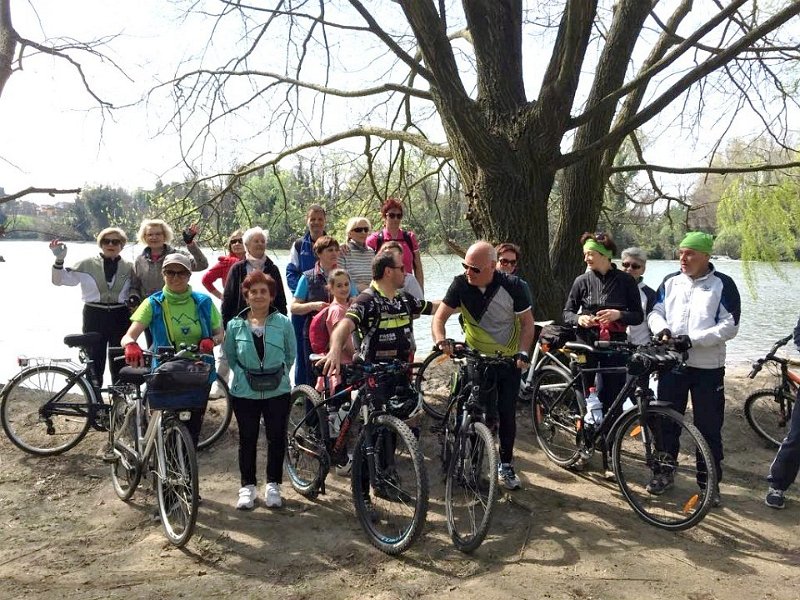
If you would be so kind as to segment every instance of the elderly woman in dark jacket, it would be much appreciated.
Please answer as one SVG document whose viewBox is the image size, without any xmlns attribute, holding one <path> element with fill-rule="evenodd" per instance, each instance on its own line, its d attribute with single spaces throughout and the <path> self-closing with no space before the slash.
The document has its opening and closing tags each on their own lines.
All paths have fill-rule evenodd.
<svg viewBox="0 0 800 600">
<path fill-rule="evenodd" d="M 622 341 L 627 340 L 627 326 L 641 324 L 644 317 L 636 280 L 630 275 L 617 269 L 611 260 L 617 248 L 610 234 L 599 232 L 594 234 L 584 233 L 580 238 L 587 270 L 576 278 L 570 291 L 563 313 L 564 323 L 578 326 L 577 336 L 580 340 L 591 343 L 599 339 Z M 597 392 L 606 413 L 624 383 L 625 373 L 603 373 L 596 381 Z M 625 362 L 614 354 L 603 356 L 599 361 L 600 366 L 619 366 Z M 596 384 L 590 381 L 585 383 L 588 387 Z"/>
</svg>

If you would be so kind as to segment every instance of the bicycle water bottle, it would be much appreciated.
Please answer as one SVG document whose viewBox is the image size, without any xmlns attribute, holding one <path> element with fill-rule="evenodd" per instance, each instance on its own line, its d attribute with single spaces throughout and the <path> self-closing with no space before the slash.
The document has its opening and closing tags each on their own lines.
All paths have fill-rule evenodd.
<svg viewBox="0 0 800 600">
<path fill-rule="evenodd" d="M 328 408 L 328 420 L 329 434 L 330 438 L 334 438 L 338 437 L 341 421 L 338 409 L 329 405 Z"/>
<path fill-rule="evenodd" d="M 603 408 L 595 387 L 589 387 L 589 394 L 586 399 L 587 412 L 584 418 L 585 423 L 596 427 L 600 426 L 603 420 Z"/>
</svg>

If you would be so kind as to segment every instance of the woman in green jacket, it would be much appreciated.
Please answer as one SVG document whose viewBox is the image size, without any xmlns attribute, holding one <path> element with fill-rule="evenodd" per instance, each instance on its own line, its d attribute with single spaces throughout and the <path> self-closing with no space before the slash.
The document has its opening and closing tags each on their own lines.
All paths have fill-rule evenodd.
<svg viewBox="0 0 800 600">
<path fill-rule="evenodd" d="M 259 428 L 262 417 L 266 425 L 267 455 L 265 501 L 267 507 L 280 507 L 282 503 L 280 489 L 286 445 L 290 398 L 289 368 L 295 360 L 296 345 L 292 322 L 271 305 L 276 292 L 276 281 L 271 277 L 257 270 L 247 275 L 240 286 L 248 307 L 227 323 L 224 347 L 233 376 L 230 390 L 234 413 L 239 427 L 239 462 L 241 482 L 236 508 L 242 510 L 253 509 L 256 497 L 256 457 Z"/>
</svg>

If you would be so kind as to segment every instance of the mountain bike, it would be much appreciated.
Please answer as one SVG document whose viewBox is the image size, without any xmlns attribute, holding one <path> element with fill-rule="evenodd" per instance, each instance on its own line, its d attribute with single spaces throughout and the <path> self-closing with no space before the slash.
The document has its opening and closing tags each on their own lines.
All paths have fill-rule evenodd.
<svg viewBox="0 0 800 600">
<path fill-rule="evenodd" d="M 442 465 L 445 475 L 445 503 L 448 531 L 456 548 L 465 553 L 472 552 L 480 546 L 488 533 L 498 493 L 497 480 L 499 457 L 487 420 L 495 418 L 497 409 L 496 384 L 492 384 L 492 367 L 516 365 L 515 359 L 502 356 L 489 356 L 467 347 L 463 342 L 450 342 L 453 349 L 452 360 L 458 367 L 451 380 L 450 393 L 441 423 L 437 429 L 440 435 Z"/>
<path fill-rule="evenodd" d="M 542 321 L 535 324 L 537 341 L 534 345 L 528 370 L 522 372 L 518 400 L 524 403 L 530 402 L 533 391 L 533 383 L 537 380 L 538 387 L 563 384 L 572 380 L 568 365 L 565 362 L 562 353 L 543 340 L 539 336 L 543 328 L 554 323 L 554 321 Z M 543 377 L 543 373 L 548 374 Z"/>
<path fill-rule="evenodd" d="M 178 547 L 184 546 L 191 537 L 195 526 L 199 500 L 197 456 L 190 433 L 184 422 L 190 419 L 190 409 L 202 407 L 207 397 L 210 366 L 194 358 L 197 348 L 191 347 L 176 353 L 172 349 L 149 355 L 158 359 L 159 367 L 155 369 L 124 367 L 120 370 L 119 379 L 126 386 L 124 393 L 113 396 L 110 417 L 110 438 L 114 458 L 111 462 L 111 478 L 116 495 L 126 502 L 133 496 L 143 475 L 151 474 L 154 483 L 160 519 L 166 536 L 170 543 Z M 166 382 L 158 379 L 167 368 L 179 365 L 180 369 L 167 373 Z M 143 383 L 148 383 L 144 396 L 139 392 Z"/>
<path fill-rule="evenodd" d="M 789 370 L 788 366 L 800 364 L 797 360 L 775 356 L 777 350 L 786 345 L 794 337 L 790 335 L 777 341 L 765 357 L 757 360 L 748 376 L 752 380 L 766 365 L 770 374 L 781 377 L 777 387 L 756 390 L 745 399 L 744 412 L 747 421 L 753 430 L 767 443 L 768 447 L 778 447 L 787 434 L 792 412 L 800 383 L 800 375 Z"/>
<path fill-rule="evenodd" d="M 614 476 L 625 499 L 642 520 L 659 528 L 676 531 L 692 527 L 703 519 L 712 505 L 717 476 L 710 448 L 698 430 L 667 404 L 657 401 L 648 384 L 649 374 L 668 372 L 682 365 L 686 355 L 683 348 L 676 344 L 658 344 L 638 346 L 624 342 L 598 341 L 593 346 L 569 341 L 564 346 L 570 353 L 571 382 L 544 390 L 533 382 L 532 411 L 538 444 L 552 462 L 567 469 L 589 459 L 598 447 L 603 450 L 604 466 L 607 466 L 606 449 L 611 449 Z M 583 386 L 584 374 L 623 373 L 627 374 L 625 383 L 599 427 L 583 422 L 586 409 Z M 611 352 L 627 354 L 627 365 L 619 367 L 587 367 L 587 356 Z M 668 477 L 672 485 L 664 493 L 647 490 L 654 476 Z M 622 404 L 632 395 L 636 404 L 623 413 Z"/>
<path fill-rule="evenodd" d="M 386 554 L 395 555 L 407 550 L 423 530 L 428 508 L 428 479 L 418 442 L 408 425 L 394 414 L 412 418 L 421 411 L 421 401 L 415 389 L 397 389 L 395 394 L 387 396 L 379 391 L 388 383 L 404 377 L 414 365 L 396 360 L 388 363 L 342 365 L 342 389 L 332 393 L 326 388 L 322 395 L 309 385 L 299 385 L 292 390 L 286 465 L 292 487 L 303 496 L 312 498 L 325 493 L 325 480 L 332 464 L 345 465 L 348 461 L 347 443 L 350 430 L 360 421 L 362 427 L 353 447 L 351 486 L 355 510 L 361 525 L 371 543 Z M 322 355 L 311 355 L 312 364 L 321 359 Z"/>
<path fill-rule="evenodd" d="M 20 449 L 38 456 L 50 456 L 62 453 L 76 446 L 86 435 L 90 427 L 98 431 L 107 431 L 109 405 L 103 399 L 103 393 L 113 396 L 117 385 L 101 388 L 94 377 L 88 349 L 100 339 L 99 333 L 67 335 L 63 342 L 70 348 L 79 348 L 79 363 L 69 359 L 26 358 L 17 359 L 22 370 L 9 381 L 0 393 L 0 420 L 7 437 Z M 232 409 L 228 388 L 224 381 L 219 381 L 225 396 L 209 400 L 198 445 L 199 449 L 207 448 L 222 436 L 231 421 Z"/>
</svg>

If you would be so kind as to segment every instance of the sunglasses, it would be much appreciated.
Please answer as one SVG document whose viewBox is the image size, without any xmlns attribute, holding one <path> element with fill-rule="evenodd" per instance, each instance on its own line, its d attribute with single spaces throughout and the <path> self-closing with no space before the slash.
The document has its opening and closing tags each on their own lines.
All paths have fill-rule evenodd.
<svg viewBox="0 0 800 600">
<path fill-rule="evenodd" d="M 504 266 L 514 266 L 518 263 L 516 259 L 508 259 L 502 258 L 500 259 L 499 260 L 500 264 Z"/>
<path fill-rule="evenodd" d="M 386 217 L 388 218 L 395 219 L 402 219 L 403 217 L 403 213 L 386 213 Z"/>
<path fill-rule="evenodd" d="M 351 232 L 360 233 L 368 233 L 370 228 L 366 227 L 355 227 L 350 230 Z"/>
<path fill-rule="evenodd" d="M 638 263 L 626 262 L 622 262 L 622 267 L 625 268 L 635 269 L 639 269 L 643 268 L 643 265 L 637 264 Z"/>
<path fill-rule="evenodd" d="M 119 246 L 123 245 L 123 240 L 121 239 L 103 238 L 99 241 L 101 245 L 108 245 Z"/>
<path fill-rule="evenodd" d="M 164 270 L 162 275 L 169 277 L 190 277 L 190 272 L 185 270 Z"/>
<path fill-rule="evenodd" d="M 229 245 L 238 244 L 242 244 L 243 242 L 242 238 L 236 238 L 231 240 L 230 239 Z"/>
<path fill-rule="evenodd" d="M 466 263 L 462 263 L 462 265 L 463 269 L 468 270 L 475 274 L 477 274 L 481 273 L 482 269 L 478 267 L 473 266 Z"/>
</svg>

